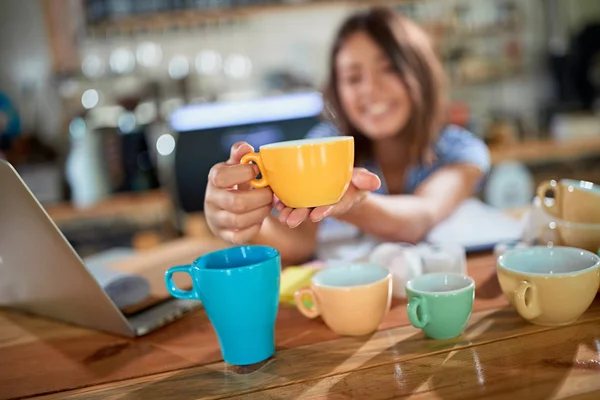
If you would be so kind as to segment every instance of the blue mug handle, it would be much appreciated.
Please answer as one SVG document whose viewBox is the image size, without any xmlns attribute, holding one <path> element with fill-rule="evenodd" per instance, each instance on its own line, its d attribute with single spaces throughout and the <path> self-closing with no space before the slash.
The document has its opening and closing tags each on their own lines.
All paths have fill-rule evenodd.
<svg viewBox="0 0 600 400">
<path fill-rule="evenodd" d="M 165 274 L 165 282 L 168 292 L 176 298 L 190 300 L 196 299 L 196 295 L 194 290 L 183 290 L 177 287 L 173 281 L 172 275 L 177 272 L 184 272 L 190 275 L 193 285 L 193 277 L 191 273 L 191 265 L 183 265 L 179 266 L 176 266 L 168 269 Z"/>
</svg>

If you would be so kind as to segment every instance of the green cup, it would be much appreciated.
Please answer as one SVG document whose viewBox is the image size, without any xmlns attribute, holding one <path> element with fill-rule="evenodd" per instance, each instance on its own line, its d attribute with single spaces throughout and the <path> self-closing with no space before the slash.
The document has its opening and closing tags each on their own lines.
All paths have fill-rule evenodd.
<svg viewBox="0 0 600 400">
<path fill-rule="evenodd" d="M 408 302 L 407 311 L 410 323 L 416 328 L 422 329 L 425 335 L 433 339 L 449 339 L 459 336 L 464 330 L 471 314 L 474 300 L 475 284 L 473 279 L 466 275 L 453 273 L 431 273 L 416 277 L 406 283 L 406 290 Z"/>
</svg>

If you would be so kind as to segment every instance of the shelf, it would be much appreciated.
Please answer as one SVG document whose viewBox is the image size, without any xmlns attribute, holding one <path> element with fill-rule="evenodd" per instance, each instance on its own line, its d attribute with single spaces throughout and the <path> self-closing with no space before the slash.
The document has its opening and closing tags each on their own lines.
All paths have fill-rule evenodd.
<svg viewBox="0 0 600 400">
<path fill-rule="evenodd" d="M 292 3 L 280 3 L 265 5 L 248 5 L 209 10 L 184 10 L 120 17 L 110 20 L 88 24 L 87 28 L 92 34 L 123 33 L 142 31 L 153 31 L 173 29 L 184 29 L 201 25 L 239 19 L 272 12 L 293 11 L 319 7 L 336 5 L 360 7 L 379 6 L 392 6 L 407 3 L 413 3 L 421 0 L 363 0 L 303 0 Z"/>
<path fill-rule="evenodd" d="M 528 164 L 541 164 L 596 156 L 600 156 L 600 136 L 596 138 L 584 139 L 575 139 L 567 141 L 547 140 L 524 141 L 512 145 L 508 145 L 500 147 L 490 147 L 491 157 L 493 165 L 508 161 L 516 161 Z"/>
</svg>

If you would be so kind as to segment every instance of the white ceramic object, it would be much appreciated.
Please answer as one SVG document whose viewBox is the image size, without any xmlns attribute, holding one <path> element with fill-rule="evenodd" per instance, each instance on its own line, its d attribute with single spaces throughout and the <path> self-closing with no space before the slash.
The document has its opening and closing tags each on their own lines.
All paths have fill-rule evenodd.
<svg viewBox="0 0 600 400">
<path fill-rule="evenodd" d="M 387 268 L 392 274 L 392 283 L 393 287 L 392 292 L 393 297 L 400 298 L 405 298 L 406 294 L 405 285 L 410 279 L 423 274 L 423 267 L 420 256 L 415 246 L 409 244 L 399 243 L 383 243 L 376 247 L 369 257 L 369 263 Z"/>
<path fill-rule="evenodd" d="M 418 245 L 417 248 L 422 260 L 423 266 L 423 271 L 425 274 L 434 273 L 456 273 L 467 274 L 466 252 L 465 248 L 459 245 L 448 244 L 438 245 L 427 244 L 423 243 Z"/>
<path fill-rule="evenodd" d="M 370 255 L 369 260 L 370 262 L 382 265 L 388 265 L 392 259 L 404 250 L 414 250 L 415 246 L 410 244 L 404 243 L 382 243 L 375 248 Z"/>
<path fill-rule="evenodd" d="M 509 241 L 507 242 L 501 242 L 497 244 L 494 248 L 494 254 L 496 258 L 500 257 L 502 255 L 507 251 L 516 248 L 523 248 L 530 247 L 530 244 L 528 242 L 520 241 Z"/>
<path fill-rule="evenodd" d="M 499 209 L 509 209 L 526 205 L 535 193 L 535 183 L 532 174 L 524 164 L 510 161 L 501 163 L 495 166 L 492 170 L 487 180 L 484 189 L 484 199 L 487 204 Z"/>
<path fill-rule="evenodd" d="M 66 161 L 66 166 L 65 174 L 71 190 L 72 198 L 72 204 L 77 208 L 81 209 L 90 207 L 98 203 L 102 200 L 109 196 L 110 192 L 109 182 L 107 172 L 107 167 L 101 153 L 101 144 L 100 137 L 98 132 L 88 130 L 84 123 L 79 129 L 77 137 L 72 134 L 73 139 L 71 149 Z"/>
</svg>

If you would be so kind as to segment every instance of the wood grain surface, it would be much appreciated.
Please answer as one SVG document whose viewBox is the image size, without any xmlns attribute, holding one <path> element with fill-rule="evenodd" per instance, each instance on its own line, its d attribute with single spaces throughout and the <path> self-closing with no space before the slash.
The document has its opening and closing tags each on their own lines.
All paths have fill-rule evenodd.
<svg viewBox="0 0 600 400">
<path fill-rule="evenodd" d="M 492 164 L 498 164 L 502 162 L 513 161 L 522 162 L 528 164 L 536 164 L 550 162 L 566 161 L 572 159 L 580 159 L 587 156 L 595 156 L 600 155 L 600 138 L 594 137 L 592 138 L 572 139 L 560 141 L 551 139 L 522 141 L 517 144 L 513 145 L 498 147 L 491 147 L 490 152 Z"/>
<path fill-rule="evenodd" d="M 173 204 L 169 195 L 160 189 L 155 191 L 141 192 L 131 192 L 114 195 L 90 207 L 84 208 L 78 208 L 70 203 L 62 203 L 45 207 L 47 213 L 57 225 L 64 225 L 73 223 L 82 224 L 90 221 L 105 220 L 115 220 L 119 219 L 140 221 L 148 223 L 148 220 L 161 221 L 170 218 L 173 208 Z"/>
</svg>

